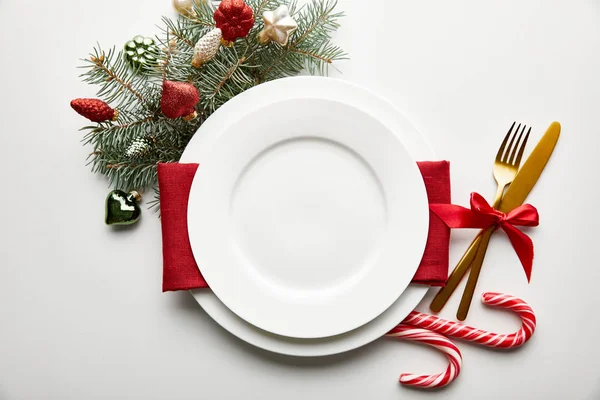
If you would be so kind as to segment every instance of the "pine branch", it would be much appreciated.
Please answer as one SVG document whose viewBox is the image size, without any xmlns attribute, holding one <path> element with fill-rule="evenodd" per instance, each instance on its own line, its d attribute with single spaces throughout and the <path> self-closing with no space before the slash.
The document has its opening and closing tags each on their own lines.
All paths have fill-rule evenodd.
<svg viewBox="0 0 600 400">
<path fill-rule="evenodd" d="M 166 40 L 167 44 L 163 51 L 163 56 L 160 61 L 161 61 L 159 66 L 162 71 L 162 83 L 167 79 L 168 69 L 169 71 L 169 65 L 173 56 L 173 54 L 176 48 L 176 40 L 169 40 L 169 34 L 167 34 Z"/>
<path fill-rule="evenodd" d="M 105 53 L 99 48 L 95 48 L 89 59 L 83 60 L 92 65 L 83 66 L 89 70 L 81 75 L 85 82 L 101 85 L 97 95 L 109 102 L 117 102 L 120 107 L 131 105 L 133 99 L 140 105 L 148 108 L 150 105 L 144 94 L 139 88 L 145 85 L 146 81 L 143 76 L 136 75 L 134 71 L 130 70 L 126 63 L 124 62 L 122 52 L 118 52 L 116 58 L 114 48 Z"/>
<path fill-rule="evenodd" d="M 305 55 L 308 69 L 311 74 L 315 74 L 326 75 L 328 71 L 328 67 L 336 61 L 348 58 L 347 57 L 343 50 L 329 42 L 325 42 L 322 46 L 312 51 L 295 48 L 292 51 Z"/>
<path fill-rule="evenodd" d="M 167 76 L 169 80 L 178 81 L 194 81 L 199 71 L 191 66 L 191 59 L 193 55 L 194 44 L 205 31 L 196 29 L 197 27 L 193 26 L 189 20 L 185 19 L 180 19 L 176 21 L 163 17 L 163 22 L 165 26 L 163 30 L 164 39 L 158 39 L 164 49 L 173 46 L 169 59 L 169 63 Z M 161 74 L 160 78 L 162 83 L 163 79 Z"/>
<path fill-rule="evenodd" d="M 159 219 L 160 217 L 160 194 L 159 190 L 157 186 L 153 186 L 154 194 L 153 199 L 147 202 L 148 208 L 150 210 L 154 211 L 155 213 L 159 213 Z"/>
<path fill-rule="evenodd" d="M 298 21 L 298 28 L 291 38 L 287 46 L 275 50 L 271 49 L 261 53 L 263 60 L 260 65 L 267 66 L 257 74 L 257 81 L 262 82 L 278 78 L 278 77 L 296 75 L 306 67 L 313 73 L 326 74 L 328 66 L 335 61 L 345 58 L 345 53 L 338 47 L 331 45 L 331 35 L 339 26 L 338 19 L 342 17 L 343 13 L 333 13 L 337 3 L 337 0 L 325 0 L 321 2 L 314 2 L 296 10 L 295 3 L 290 5 L 294 8 L 294 16 Z M 267 60 L 274 60 L 269 63 Z"/>
<path fill-rule="evenodd" d="M 194 43 L 193 43 L 188 39 L 182 36 L 176 31 L 171 31 L 171 34 L 174 36 L 181 42 L 188 45 L 188 46 L 193 48 L 194 47 Z"/>
<path fill-rule="evenodd" d="M 206 28 L 210 28 L 214 27 L 214 22 L 213 15 L 216 8 L 213 4 L 213 0 L 207 0 L 205 1 L 193 2 L 192 12 L 187 15 L 185 15 L 182 17 L 197 26 Z"/>
<path fill-rule="evenodd" d="M 201 102 L 206 109 L 210 113 L 214 112 L 218 107 L 234 96 L 255 85 L 255 81 L 251 71 L 253 67 L 245 64 L 246 59 L 238 55 L 236 46 L 231 48 L 222 48 L 217 57 L 203 66 L 204 70 L 198 84 L 201 94 Z"/>
<path fill-rule="evenodd" d="M 261 19 L 264 11 L 277 8 L 282 2 L 275 0 L 251 0 L 247 2 L 254 12 L 255 21 Z M 283 3 L 286 4 L 285 0 Z"/>
<path fill-rule="evenodd" d="M 297 74 L 306 69 L 310 72 L 326 74 L 328 66 L 345 57 L 344 52 L 332 43 L 332 35 L 339 26 L 338 20 L 343 15 L 334 11 L 336 0 L 312 0 L 307 6 L 299 7 L 295 0 L 245 0 L 254 10 L 255 24 L 245 39 L 238 39 L 232 47 L 221 47 L 213 59 L 198 69 L 191 66 L 195 43 L 215 26 L 213 16 L 218 1 L 194 2 L 192 12 L 175 20 L 163 18 L 160 28 L 163 33 L 156 38 L 159 48 L 155 58 L 162 61 L 158 65 L 143 72 L 130 68 L 123 58 L 122 53 L 113 48 L 105 52 L 98 46 L 84 63 L 83 81 L 98 86 L 98 97 L 120 110 L 118 120 L 83 126 L 83 143 L 92 147 L 87 163 L 93 172 L 105 175 L 110 185 L 125 190 L 142 190 L 155 186 L 155 199 L 150 203 L 157 208 L 159 203 L 159 194 L 156 185 L 158 163 L 178 161 L 193 136 L 207 118 L 226 101 L 261 82 Z M 160 106 L 162 84 L 165 79 L 193 83 L 201 93 L 200 102 L 196 107 L 199 116 L 195 120 L 169 119 L 163 115 Z M 273 10 L 285 3 L 298 24 L 298 28 L 290 38 L 289 44 L 285 48 L 273 42 L 265 45 L 258 42 L 257 36 L 264 26 L 262 15 L 266 10 Z M 128 158 L 127 148 L 133 143 L 149 143 L 143 150 Z"/>
<path fill-rule="evenodd" d="M 290 51 L 297 53 L 320 60 L 329 64 L 330 64 L 334 61 L 330 58 L 327 58 L 318 54 L 296 48 L 291 48 Z"/>
<path fill-rule="evenodd" d="M 190 21 L 186 19 L 179 19 L 175 21 L 163 16 L 162 21 L 164 26 L 161 29 L 164 36 L 172 35 L 176 38 L 178 42 L 186 45 L 193 48 L 194 46 L 194 42 L 193 40 L 198 33 L 198 30 L 196 26 L 192 25 Z"/>
<path fill-rule="evenodd" d="M 213 96 L 217 94 L 225 84 L 233 75 L 239 67 L 245 60 L 245 59 L 246 58 L 242 57 L 232 66 L 228 69 L 225 75 L 218 83 L 216 87 L 213 92 L 212 91 Z"/>
<path fill-rule="evenodd" d="M 144 135 L 147 132 L 152 130 L 153 124 L 155 117 L 144 117 L 140 119 L 119 124 L 99 124 L 96 126 L 92 126 L 81 128 L 87 131 L 83 139 L 83 144 L 92 144 L 95 150 L 100 149 L 124 146 L 126 142 L 136 137 Z M 125 111 L 121 113 L 120 120 L 128 119 Z"/>
</svg>

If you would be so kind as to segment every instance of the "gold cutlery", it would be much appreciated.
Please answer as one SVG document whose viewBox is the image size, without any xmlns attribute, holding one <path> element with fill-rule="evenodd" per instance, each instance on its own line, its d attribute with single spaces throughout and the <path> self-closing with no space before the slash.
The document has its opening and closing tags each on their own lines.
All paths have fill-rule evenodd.
<svg viewBox="0 0 600 400">
<path fill-rule="evenodd" d="M 559 122 L 553 122 L 549 127 L 544 135 L 532 152 L 506 192 L 500 204 L 500 211 L 504 212 L 508 212 L 521 205 L 537 181 L 551 155 L 560 135 L 561 128 Z M 431 303 L 430 308 L 437 313 L 441 310 L 466 273 L 469 269 L 477 254 L 482 237 L 482 233 L 480 233 L 463 256 L 454 270 L 451 274 L 445 287 L 440 290 Z M 482 263 L 485 253 L 485 249 L 481 249 L 483 250 L 480 260 Z M 491 235 L 491 231 L 487 234 Z"/>
<path fill-rule="evenodd" d="M 493 204 L 493 208 L 497 209 L 501 203 L 505 188 L 512 183 L 518 171 L 525 148 L 531 131 L 531 126 L 523 139 L 526 126 L 524 125 L 520 132 L 521 124 L 517 127 L 507 149 L 506 145 L 514 127 L 515 123 L 513 123 L 502 144 L 496 156 L 493 167 L 493 176 L 497 183 L 497 193 Z M 491 236 L 495 228 L 493 227 L 485 230 L 481 237 L 476 256 L 471 264 L 471 270 L 457 313 L 457 319 L 461 321 L 465 319 L 468 313 L 476 285 Z M 518 134 L 518 138 L 515 142 Z"/>
<path fill-rule="evenodd" d="M 518 125 L 517 130 L 513 132 L 516 122 L 513 123 L 505 136 L 498 151 L 494 162 L 493 169 L 494 177 L 497 183 L 497 192 L 493 207 L 498 209 L 505 187 L 512 182 L 518 170 L 518 164 L 514 165 L 511 161 L 513 155 L 517 155 L 519 164 L 529 135 L 528 133 L 522 146 L 518 146 L 526 127 L 521 128 L 521 124 Z M 445 287 L 440 290 L 432 301 L 430 308 L 434 311 L 439 312 L 443 307 L 462 279 L 465 274 L 467 268 L 472 264 L 477 253 L 481 239 L 487 237 L 488 241 L 492 231 L 490 230 L 480 232 L 469 248 L 465 253 L 450 276 Z M 519 133 L 520 129 L 520 135 L 515 146 L 515 139 Z"/>
</svg>

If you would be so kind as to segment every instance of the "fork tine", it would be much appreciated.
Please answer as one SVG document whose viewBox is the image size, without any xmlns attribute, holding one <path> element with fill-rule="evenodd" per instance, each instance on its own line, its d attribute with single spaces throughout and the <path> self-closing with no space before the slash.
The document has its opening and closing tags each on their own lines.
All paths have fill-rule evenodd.
<svg viewBox="0 0 600 400">
<path fill-rule="evenodd" d="M 518 153 L 514 164 L 516 168 L 519 168 L 524 151 L 529 137 L 531 131 L 531 127 L 530 127 L 522 143 Z"/>
<path fill-rule="evenodd" d="M 516 123 L 516 121 L 514 121 L 506 135 L 500 147 L 496 156 L 496 162 L 500 162 L 505 149 L 507 143 L 513 129 Z"/>
<path fill-rule="evenodd" d="M 509 158 L 511 150 L 513 147 L 515 139 L 521 127 L 521 124 L 519 124 L 513 135 L 503 156 L 501 161 L 504 163 L 508 163 Z"/>
<path fill-rule="evenodd" d="M 518 138 L 514 144 L 509 150 L 510 150 L 510 154 L 506 161 L 508 164 L 513 165 L 516 158 L 517 153 L 519 149 L 519 145 L 527 127 L 524 124 L 523 128 L 520 133 L 518 131 Z"/>
</svg>

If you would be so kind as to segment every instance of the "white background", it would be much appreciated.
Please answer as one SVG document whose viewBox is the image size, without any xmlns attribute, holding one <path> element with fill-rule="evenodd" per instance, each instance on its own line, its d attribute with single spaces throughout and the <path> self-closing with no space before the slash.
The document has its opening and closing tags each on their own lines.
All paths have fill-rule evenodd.
<svg viewBox="0 0 600 400">
<path fill-rule="evenodd" d="M 420 346 L 383 339 L 351 353 L 322 359 L 297 359 L 271 354 L 249 346 L 224 331 L 203 312 L 187 292 L 161 294 L 161 245 L 159 220 L 148 211 L 133 229 L 111 229 L 102 223 L 107 184 L 84 166 L 89 149 L 81 147 L 78 129 L 86 121 L 70 109 L 69 102 L 74 97 L 93 97 L 94 89 L 79 82 L 76 67 L 96 43 L 119 46 L 138 33 L 153 35 L 162 15 L 175 15 L 168 0 L 42 1 L 0 0 L 0 130 L 2 137 L 0 259 L 0 399 L 358 399 L 600 399 L 598 288 L 598 161 L 600 149 L 600 4 L 597 0 L 417 1 L 341 1 L 339 7 L 347 13 L 337 39 L 353 59 L 338 65 L 344 79 L 364 85 L 388 98 L 413 120 L 441 158 L 452 160 L 453 202 L 467 204 L 470 190 L 492 197 L 495 188 L 491 173 L 492 159 L 505 131 L 515 119 L 534 126 L 532 145 L 553 119 L 562 122 L 563 133 L 552 159 L 529 200 L 539 208 L 542 227 L 530 230 L 537 252 L 530 286 L 503 233 L 493 238 L 476 294 L 492 290 L 520 295 L 534 307 L 539 321 L 535 337 L 521 350 L 505 353 L 462 344 L 465 365 L 458 380 L 445 390 L 426 393 L 401 387 L 396 381 L 400 372 L 438 372 L 446 366 L 442 355 Z M 467 321 L 481 328 L 508 332 L 518 329 L 518 320 L 509 314 L 486 309 L 476 302 Z M 450 256 L 455 264 L 474 232 L 454 232 Z M 452 317 L 459 299 L 457 295 L 442 315 Z"/>
</svg>

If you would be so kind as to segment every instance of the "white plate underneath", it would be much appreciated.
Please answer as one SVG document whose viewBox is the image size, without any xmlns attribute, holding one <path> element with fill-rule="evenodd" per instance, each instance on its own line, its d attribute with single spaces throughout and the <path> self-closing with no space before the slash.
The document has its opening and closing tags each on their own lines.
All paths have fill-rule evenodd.
<svg viewBox="0 0 600 400">
<path fill-rule="evenodd" d="M 423 254 L 427 237 L 429 218 L 427 195 L 422 177 L 416 164 L 395 134 L 374 117 L 345 103 L 313 97 L 279 101 L 256 110 L 226 127 L 214 144 L 210 153 L 200 164 L 191 187 L 188 208 L 188 232 L 194 257 L 211 289 L 230 310 L 257 327 L 275 334 L 299 338 L 317 338 L 338 335 L 360 327 L 382 313 L 399 297 L 414 276 Z"/>
<path fill-rule="evenodd" d="M 279 80 L 261 85 L 235 97 L 209 118 L 193 138 L 181 158 L 180 162 L 201 162 L 209 156 L 213 145 L 225 129 L 256 109 L 285 100 L 303 98 L 320 98 L 341 102 L 357 108 L 375 117 L 398 136 L 414 159 L 433 159 L 433 154 L 423 137 L 417 132 L 411 123 L 390 104 L 366 90 L 354 85 L 330 78 L 298 77 Z M 364 345 L 380 337 L 403 319 L 419 302 L 427 291 L 427 287 L 411 284 L 391 306 L 371 322 L 344 334 L 321 339 L 297 339 L 276 335 L 257 328 L 240 318 L 231 311 L 209 290 L 200 289 L 191 291 L 198 302 L 213 319 L 233 334 L 254 345 L 273 352 L 299 356 L 320 356 L 344 352 Z"/>
</svg>

